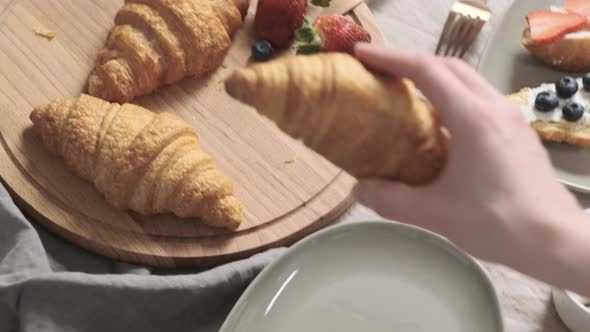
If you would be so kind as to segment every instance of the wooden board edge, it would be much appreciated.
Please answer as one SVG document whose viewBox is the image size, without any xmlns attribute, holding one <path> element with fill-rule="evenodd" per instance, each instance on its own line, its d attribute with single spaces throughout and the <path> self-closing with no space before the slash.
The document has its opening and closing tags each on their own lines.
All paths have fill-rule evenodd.
<svg viewBox="0 0 590 332">
<path fill-rule="evenodd" d="M 17 171 L 16 176 L 21 177 L 23 182 L 31 183 L 31 187 L 35 187 L 35 192 L 42 192 L 51 197 L 51 199 L 45 199 L 46 202 L 50 202 L 54 205 L 59 206 L 69 215 L 76 219 L 76 216 L 81 216 L 90 224 L 107 227 L 113 227 L 112 231 L 129 234 L 131 236 L 152 236 L 175 237 L 190 239 L 195 239 L 211 237 L 222 237 L 233 236 L 238 233 L 243 233 L 253 231 L 272 223 L 281 222 L 313 200 L 334 183 L 342 171 L 337 171 L 332 179 L 331 179 L 322 187 L 304 202 L 296 206 L 291 210 L 284 213 L 259 225 L 252 226 L 248 228 L 240 229 L 235 232 L 223 230 L 219 231 L 215 230 L 203 235 L 190 235 L 186 234 L 180 235 L 173 235 L 142 232 L 143 226 L 137 224 L 137 229 L 130 229 L 120 228 L 115 224 L 103 224 L 100 219 L 87 215 L 82 211 L 68 206 L 59 196 L 53 195 L 50 189 L 43 185 L 28 167 L 23 164 L 19 157 L 15 155 L 14 148 L 17 143 L 11 142 L 4 136 L 2 125 L 0 125 L 0 148 L 3 148 L 8 158 L 14 166 L 13 169 Z M 78 181 L 85 181 L 72 174 L 70 175 Z M 4 169 L 0 166 L 0 180 Z M 6 174 L 13 175 L 9 170 Z M 48 222 L 53 222 L 47 216 Z M 44 213 L 37 211 L 39 214 L 44 215 Z M 16 193 L 18 190 L 11 190 Z"/>
<path fill-rule="evenodd" d="M 190 267 L 200 266 L 208 267 L 247 257 L 253 254 L 273 247 L 289 245 L 316 230 L 333 222 L 353 204 L 351 192 L 356 180 L 345 172 L 340 172 L 336 179 L 313 199 L 305 205 L 289 214 L 284 218 L 240 234 L 232 240 L 237 241 L 250 238 L 258 239 L 257 245 L 219 254 L 203 253 L 197 256 L 167 255 L 159 255 L 152 253 L 143 253 L 122 247 L 133 241 L 128 238 L 140 241 L 147 241 L 155 247 L 163 247 L 170 241 L 188 242 L 192 239 L 183 239 L 148 236 L 144 238 L 133 234 L 115 233 L 105 227 L 101 229 L 94 227 L 98 236 L 105 231 L 116 236 L 121 243 L 109 243 L 110 247 L 91 237 L 80 234 L 53 222 L 48 215 L 57 214 L 57 211 L 41 211 L 27 203 L 27 197 L 36 193 L 41 195 L 40 199 L 47 200 L 49 206 L 64 213 L 69 213 L 40 193 L 43 189 L 37 187 L 22 174 L 23 170 L 12 162 L 2 162 L 3 168 L 10 167 L 15 169 L 7 174 L 17 174 L 22 179 L 10 178 L 4 176 L 0 178 L 18 206 L 40 224 L 54 234 L 79 246 L 84 249 L 119 261 L 165 268 Z M 310 208 L 318 217 L 307 223 L 299 223 L 290 226 L 297 228 L 294 232 L 285 231 L 280 228 L 289 223 L 295 223 L 301 214 L 309 213 Z M 0 161 L 7 161 L 13 158 L 7 150 L 3 139 L 0 134 Z M 223 241 L 231 235 L 194 240 L 202 242 Z M 339 192 L 340 199 L 333 202 L 326 202 L 328 198 L 333 196 L 334 191 Z M 185 252 L 186 248 L 179 246 L 179 252 Z M 274 235 L 272 236 L 261 236 L 261 232 Z M 328 207 L 320 207 L 327 203 Z M 267 241 L 260 241 L 263 237 Z"/>
<path fill-rule="evenodd" d="M 354 202 L 352 196 L 348 196 L 338 204 L 328 213 L 298 231 L 278 240 L 264 244 L 254 248 L 236 253 L 217 256 L 192 258 L 194 257 L 180 257 L 174 258 L 174 264 L 173 268 L 179 268 L 199 266 L 202 267 L 211 267 L 237 260 L 247 258 L 255 254 L 272 248 L 283 247 L 287 247 L 316 231 L 333 224 L 341 215 L 351 207 Z M 272 227 L 264 231 L 273 232 Z"/>
</svg>

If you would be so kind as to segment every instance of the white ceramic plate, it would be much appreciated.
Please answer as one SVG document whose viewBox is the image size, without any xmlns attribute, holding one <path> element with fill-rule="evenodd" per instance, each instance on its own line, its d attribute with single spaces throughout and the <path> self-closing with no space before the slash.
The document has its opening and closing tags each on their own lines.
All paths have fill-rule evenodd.
<svg viewBox="0 0 590 332">
<path fill-rule="evenodd" d="M 515 1 L 496 29 L 491 38 L 480 63 L 479 70 L 492 84 L 505 94 L 511 94 L 518 91 L 524 87 L 535 87 L 545 82 L 554 82 L 566 74 L 543 64 L 535 59 L 521 44 L 521 35 L 526 23 L 525 16 L 535 9 L 548 9 L 552 5 L 563 5 L 565 0 L 544 0 L 522 1 Z M 563 183 L 575 190 L 583 192 L 590 192 L 590 149 L 584 149 L 562 144 L 551 143 L 546 145 L 559 179 Z M 575 74 L 576 78 L 582 74 Z"/>
<path fill-rule="evenodd" d="M 476 332 L 503 332 L 502 320 L 496 295 L 490 282 L 480 265 L 442 238 L 429 232 L 410 226 L 388 222 L 367 222 L 335 226 L 320 231 L 296 244 L 282 257 L 265 268 L 247 289 L 229 315 L 221 330 L 225 332 L 244 331 L 262 332 L 371 331 L 427 332 L 431 331 Z"/>
<path fill-rule="evenodd" d="M 552 297 L 556 311 L 566 326 L 573 332 L 587 332 L 590 326 L 590 299 L 585 298 L 572 292 L 558 289 L 552 289 Z"/>
</svg>

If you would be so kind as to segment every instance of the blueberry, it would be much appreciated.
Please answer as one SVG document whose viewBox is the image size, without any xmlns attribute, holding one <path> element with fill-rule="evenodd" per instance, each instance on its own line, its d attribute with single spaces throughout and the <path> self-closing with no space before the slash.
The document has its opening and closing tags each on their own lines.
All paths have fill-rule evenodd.
<svg viewBox="0 0 590 332">
<path fill-rule="evenodd" d="M 272 46 L 268 41 L 264 40 L 257 40 L 252 47 L 252 53 L 254 60 L 260 62 L 269 60 L 272 58 L 274 51 Z"/>
<path fill-rule="evenodd" d="M 541 92 L 536 96 L 535 103 L 535 108 L 539 111 L 544 112 L 548 112 L 553 110 L 558 107 L 559 103 L 559 99 L 555 92 L 549 90 L 547 91 Z"/>
<path fill-rule="evenodd" d="M 584 88 L 586 91 L 590 91 L 590 73 L 588 73 L 584 75 L 582 79 L 583 80 L 583 84 Z"/>
<path fill-rule="evenodd" d="M 574 102 L 570 102 L 563 107 L 562 111 L 562 115 L 565 120 L 573 122 L 577 121 L 583 117 L 584 113 L 584 108 L 581 104 Z"/>
<path fill-rule="evenodd" d="M 573 96 L 578 90 L 578 85 L 577 80 L 571 77 L 567 76 L 562 78 L 556 83 L 556 90 L 559 97 L 564 98 L 569 98 Z"/>
</svg>

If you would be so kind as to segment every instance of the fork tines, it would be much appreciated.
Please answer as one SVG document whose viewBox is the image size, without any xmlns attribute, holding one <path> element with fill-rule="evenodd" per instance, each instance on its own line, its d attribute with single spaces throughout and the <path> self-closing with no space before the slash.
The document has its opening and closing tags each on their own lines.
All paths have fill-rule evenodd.
<svg viewBox="0 0 590 332">
<path fill-rule="evenodd" d="M 477 1 L 471 1 L 466 0 L 462 1 L 458 1 L 454 3 L 448 16 L 435 52 L 437 55 L 452 56 L 462 58 L 466 52 L 471 46 L 475 40 L 485 23 L 489 20 L 491 13 L 489 9 L 483 4 Z"/>
</svg>

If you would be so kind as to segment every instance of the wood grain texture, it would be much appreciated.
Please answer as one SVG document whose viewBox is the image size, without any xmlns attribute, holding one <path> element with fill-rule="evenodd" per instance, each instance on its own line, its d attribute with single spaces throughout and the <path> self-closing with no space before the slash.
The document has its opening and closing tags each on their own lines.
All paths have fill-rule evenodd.
<svg viewBox="0 0 590 332">
<path fill-rule="evenodd" d="M 269 121 L 229 97 L 223 89 L 223 80 L 233 68 L 246 65 L 250 60 L 250 47 L 254 40 L 251 27 L 256 3 L 252 3 L 244 28 L 234 37 L 233 45 L 222 66 L 213 74 L 201 79 L 189 79 L 133 101 L 156 112 L 174 112 L 195 127 L 207 152 L 212 155 L 221 170 L 234 180 L 238 197 L 245 205 L 245 219 L 243 225 L 236 231 L 209 228 L 195 221 L 166 215 L 148 217 L 111 208 L 92 185 L 77 178 L 64 169 L 62 160 L 50 156 L 40 144 L 40 140 L 32 130 L 28 116 L 34 105 L 46 103 L 58 96 L 76 96 L 85 90 L 86 79 L 94 64 L 94 55 L 104 42 L 121 1 L 61 0 L 44 1 L 16 0 L 0 2 L 0 23 L 0 99 L 2 146 L 0 153 L 0 175 L 22 207 L 52 231 L 87 249 L 116 259 L 162 267 L 213 265 L 248 255 L 272 246 L 291 243 L 337 217 L 351 202 L 349 198 L 354 179 L 324 159 L 282 133 Z M 339 1 L 327 11 L 314 7 L 310 12 L 311 17 L 328 12 L 347 13 L 366 26 L 377 42 L 383 41 L 366 5 L 361 0 Z M 56 32 L 56 37 L 50 41 L 33 34 L 35 27 Z"/>
</svg>

